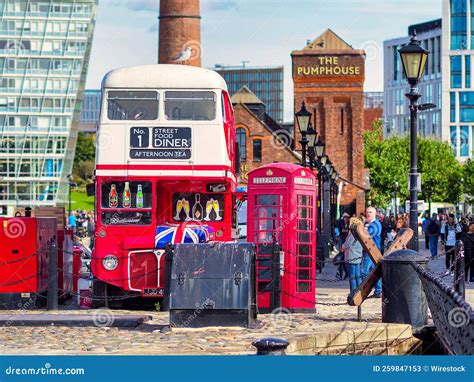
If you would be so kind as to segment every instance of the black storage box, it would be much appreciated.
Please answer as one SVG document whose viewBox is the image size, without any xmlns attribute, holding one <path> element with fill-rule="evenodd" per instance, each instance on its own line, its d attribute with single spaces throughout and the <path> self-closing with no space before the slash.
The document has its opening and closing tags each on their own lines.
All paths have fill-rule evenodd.
<svg viewBox="0 0 474 382">
<path fill-rule="evenodd" d="M 184 244 L 175 245 L 172 252 L 172 261 L 170 287 L 170 327 L 186 327 L 193 328 L 211 326 L 237 326 L 250 327 L 256 323 L 255 259 L 255 248 L 252 243 L 230 243 Z"/>
</svg>

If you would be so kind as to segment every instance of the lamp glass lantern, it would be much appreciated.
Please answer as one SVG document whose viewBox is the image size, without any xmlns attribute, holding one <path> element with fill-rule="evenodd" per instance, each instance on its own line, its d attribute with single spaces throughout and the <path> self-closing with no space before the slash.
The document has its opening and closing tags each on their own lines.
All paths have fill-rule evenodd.
<svg viewBox="0 0 474 382">
<path fill-rule="evenodd" d="M 317 141 L 315 144 L 315 149 L 317 157 L 321 159 L 324 153 L 325 146 L 324 145 L 323 141 L 321 140 L 321 136 L 319 136 Z"/>
<path fill-rule="evenodd" d="M 409 43 L 401 48 L 399 51 L 403 65 L 404 71 L 409 83 L 413 85 L 417 84 L 421 78 L 423 74 L 425 66 L 427 62 L 429 51 L 420 45 L 420 41 L 416 38 L 416 31 L 412 36 Z"/>
<path fill-rule="evenodd" d="M 329 160 L 328 159 L 325 165 L 325 168 L 329 176 L 331 176 L 333 170 L 331 161 Z"/>
<path fill-rule="evenodd" d="M 322 166 L 325 166 L 328 158 L 327 155 L 322 155 L 320 158 L 320 162 Z"/>
<path fill-rule="evenodd" d="M 300 132 L 302 133 L 306 133 L 310 124 L 311 117 L 312 115 L 311 114 L 306 108 L 304 101 L 303 100 L 301 109 L 295 114 Z"/>
<path fill-rule="evenodd" d="M 310 124 L 308 130 L 307 129 L 306 135 L 308 142 L 308 147 L 312 148 L 313 147 L 315 146 L 316 134 L 316 132 Z"/>
</svg>

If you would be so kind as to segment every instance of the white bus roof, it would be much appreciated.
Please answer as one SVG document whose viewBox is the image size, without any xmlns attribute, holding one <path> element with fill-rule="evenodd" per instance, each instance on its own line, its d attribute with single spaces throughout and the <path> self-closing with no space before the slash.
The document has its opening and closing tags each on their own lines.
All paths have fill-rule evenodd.
<svg viewBox="0 0 474 382">
<path fill-rule="evenodd" d="M 144 65 L 121 68 L 112 70 L 105 75 L 102 84 L 102 88 L 146 88 L 155 89 L 159 88 L 168 89 L 187 89 L 222 89 L 227 90 L 227 86 L 225 80 L 215 71 L 203 68 L 183 65 L 161 64 L 156 64 L 152 65 Z"/>
</svg>

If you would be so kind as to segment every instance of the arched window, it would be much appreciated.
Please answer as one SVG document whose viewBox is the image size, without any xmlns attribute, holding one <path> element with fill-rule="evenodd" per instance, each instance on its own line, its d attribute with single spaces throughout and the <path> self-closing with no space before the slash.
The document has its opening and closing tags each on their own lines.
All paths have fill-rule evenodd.
<svg viewBox="0 0 474 382">
<path fill-rule="evenodd" d="M 240 160 L 245 162 L 246 158 L 246 134 L 245 129 L 241 128 L 237 128 L 236 133 L 236 139 L 239 146 L 240 156 Z"/>
<path fill-rule="evenodd" d="M 256 139 L 254 140 L 253 141 L 253 161 L 261 161 L 262 159 L 262 142 L 260 139 Z"/>
</svg>

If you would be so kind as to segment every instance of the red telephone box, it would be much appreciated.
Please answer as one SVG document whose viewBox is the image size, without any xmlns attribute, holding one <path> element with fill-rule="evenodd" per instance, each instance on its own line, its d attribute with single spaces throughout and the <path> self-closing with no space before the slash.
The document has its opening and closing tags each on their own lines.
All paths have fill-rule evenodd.
<svg viewBox="0 0 474 382">
<path fill-rule="evenodd" d="M 247 240 L 256 244 L 257 253 L 257 299 L 259 310 L 264 311 L 270 308 L 271 256 L 264 248 L 268 248 L 268 244 L 276 242 L 281 245 L 283 264 L 283 272 L 281 278 L 281 306 L 295 312 L 315 311 L 316 241 L 316 210 L 317 196 L 315 175 L 309 170 L 298 165 L 286 163 L 273 163 L 251 171 L 248 175 L 248 199 Z"/>
</svg>

